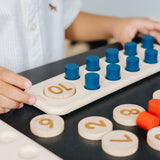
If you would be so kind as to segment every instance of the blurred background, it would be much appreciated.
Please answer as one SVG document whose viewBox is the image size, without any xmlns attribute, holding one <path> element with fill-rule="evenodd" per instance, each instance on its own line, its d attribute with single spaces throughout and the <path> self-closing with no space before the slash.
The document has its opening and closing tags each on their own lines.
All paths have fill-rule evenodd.
<svg viewBox="0 0 160 160">
<path fill-rule="evenodd" d="M 123 17 L 145 17 L 150 18 L 155 20 L 160 21 L 160 0 L 113 0 L 82 0 L 82 11 L 95 14 L 102 15 L 114 16 Z M 114 39 L 110 39 L 110 40 L 94 42 L 87 42 L 89 43 L 81 42 L 82 43 L 68 41 L 68 40 L 65 41 L 66 49 L 66 55 L 67 57 L 81 53 L 86 51 L 92 49 L 105 45 L 109 43 L 113 43 L 115 42 Z"/>
</svg>

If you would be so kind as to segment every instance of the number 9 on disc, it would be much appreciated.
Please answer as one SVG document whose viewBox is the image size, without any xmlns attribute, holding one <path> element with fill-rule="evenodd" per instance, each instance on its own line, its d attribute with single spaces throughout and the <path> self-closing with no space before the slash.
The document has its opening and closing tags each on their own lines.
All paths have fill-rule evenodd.
<svg viewBox="0 0 160 160">
<path fill-rule="evenodd" d="M 56 136 L 62 133 L 64 129 L 64 120 L 59 116 L 55 115 L 43 114 L 44 115 L 40 115 L 33 118 L 30 122 L 30 128 L 32 133 L 37 136 L 47 138 Z"/>
</svg>

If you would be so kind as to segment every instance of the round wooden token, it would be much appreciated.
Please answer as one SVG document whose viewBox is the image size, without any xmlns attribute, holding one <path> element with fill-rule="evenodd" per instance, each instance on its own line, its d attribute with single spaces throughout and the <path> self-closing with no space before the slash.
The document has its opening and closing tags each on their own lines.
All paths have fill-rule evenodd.
<svg viewBox="0 0 160 160">
<path fill-rule="evenodd" d="M 50 98 L 58 99 L 62 99 L 70 97 L 74 95 L 76 91 L 76 89 L 73 84 L 65 82 L 55 82 L 50 84 L 49 84 L 44 87 L 44 95 Z"/>
<path fill-rule="evenodd" d="M 128 156 L 133 154 L 137 151 L 138 147 L 138 139 L 136 135 L 128 131 L 122 130 L 115 130 L 103 136 L 101 146 L 102 144 L 102 149 L 108 154 L 112 155 L 113 156 L 121 157 Z"/>
<path fill-rule="evenodd" d="M 136 126 L 136 122 L 137 116 L 138 116 L 140 112 L 145 111 L 145 109 L 138 105 L 132 104 L 124 104 L 117 106 L 113 111 L 113 119 L 118 123 L 122 125 L 129 126 Z"/>
<path fill-rule="evenodd" d="M 100 140 L 104 134 L 108 133 L 108 132 L 112 131 L 113 127 L 113 125 L 111 121 L 106 118 L 98 116 L 91 116 L 93 117 L 88 117 L 81 120 L 78 125 L 78 129 L 79 135 L 83 137 L 84 138 L 91 140 Z"/>
<path fill-rule="evenodd" d="M 153 99 L 160 99 L 160 90 L 158 90 L 154 92 L 153 95 Z"/>
<path fill-rule="evenodd" d="M 30 122 L 30 128 L 32 133 L 37 136 L 47 138 L 56 136 L 62 133 L 64 129 L 64 120 L 59 116 L 55 115 L 43 114 L 44 115 L 40 115 L 33 118 Z"/>
<path fill-rule="evenodd" d="M 147 136 L 147 142 L 150 147 L 158 151 L 160 151 L 160 126 L 153 128 L 148 131 Z"/>
</svg>

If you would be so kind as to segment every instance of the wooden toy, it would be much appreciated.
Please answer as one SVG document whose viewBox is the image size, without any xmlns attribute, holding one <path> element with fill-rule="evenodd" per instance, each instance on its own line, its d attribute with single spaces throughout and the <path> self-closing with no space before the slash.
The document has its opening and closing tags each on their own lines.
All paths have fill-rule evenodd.
<svg viewBox="0 0 160 160">
<path fill-rule="evenodd" d="M 133 104 L 124 104 L 117 106 L 113 111 L 113 117 L 116 122 L 122 125 L 129 126 L 136 126 L 136 122 L 137 116 L 141 113 L 139 112 L 145 111 L 144 108 L 141 107 L 141 106 Z"/>
<path fill-rule="evenodd" d="M 108 133 L 108 132 L 112 131 L 113 127 L 113 125 L 111 121 L 106 118 L 98 116 L 91 116 L 93 117 L 88 117 L 81 120 L 78 124 L 78 131 L 79 135 L 83 137 L 84 138 L 91 140 L 100 140 L 104 134 Z"/>
<path fill-rule="evenodd" d="M 44 95 L 50 98 L 57 99 L 64 99 L 70 97 L 74 95 L 76 91 L 75 87 L 71 84 L 69 83 L 64 83 L 56 82 L 58 83 L 54 83 L 48 84 L 48 85 L 44 87 Z"/>
<path fill-rule="evenodd" d="M 33 118 L 30 122 L 30 128 L 32 133 L 37 136 L 45 138 L 53 137 L 58 135 L 62 133 L 64 129 L 64 120 L 60 117 L 56 115 L 52 115 L 45 114 L 41 115 L 40 115 Z"/>
<path fill-rule="evenodd" d="M 10 126 L 6 123 L 0 120 L 0 157 L 4 160 L 12 160 L 10 159 L 17 160 L 34 160 L 32 159 L 41 160 L 45 160 L 43 159 L 52 160 L 62 160 L 61 158 L 57 156 L 53 153 L 48 150 L 26 136 Z"/>
<path fill-rule="evenodd" d="M 148 46 L 148 40 L 144 40 L 142 44 L 141 43 L 137 44 L 134 42 L 127 42 L 125 46 L 125 50 L 116 51 L 118 50 L 114 48 L 106 50 L 106 55 L 100 59 L 96 56 L 93 55 L 86 58 L 86 64 L 80 67 L 76 64 L 68 64 L 64 67 L 65 69 L 64 73 L 56 76 L 34 85 L 29 89 L 25 91 L 36 96 L 37 100 L 35 104 L 36 107 L 45 112 L 51 114 L 65 115 L 96 100 L 112 93 L 120 89 L 136 82 L 155 73 L 159 72 L 160 68 L 160 63 L 159 56 L 160 46 L 156 44 L 152 44 L 153 41 L 149 42 Z M 150 48 L 153 46 L 155 48 Z M 147 37 L 143 38 L 147 39 Z"/>
<path fill-rule="evenodd" d="M 158 90 L 156 90 L 153 94 L 153 99 L 160 99 L 160 89 Z"/>
<path fill-rule="evenodd" d="M 149 130 L 155 127 L 159 126 L 159 119 L 155 116 L 145 111 L 141 112 L 138 116 L 136 122 L 138 124 L 136 125 L 148 131 Z"/>
<path fill-rule="evenodd" d="M 158 127 L 160 126 L 156 127 L 148 131 L 147 136 L 147 142 L 149 146 L 153 149 L 158 150 L 156 151 L 160 151 L 160 127 Z"/>
<path fill-rule="evenodd" d="M 148 103 L 148 112 L 154 115 L 159 118 L 160 121 L 160 99 L 151 99 Z"/>
<path fill-rule="evenodd" d="M 138 147 L 138 141 L 139 141 L 136 135 L 128 131 L 122 130 L 117 130 L 110 132 L 103 136 L 101 145 L 103 150 L 108 154 L 113 155 L 111 156 L 122 157 L 128 156 L 133 154 L 137 151 Z"/>
</svg>

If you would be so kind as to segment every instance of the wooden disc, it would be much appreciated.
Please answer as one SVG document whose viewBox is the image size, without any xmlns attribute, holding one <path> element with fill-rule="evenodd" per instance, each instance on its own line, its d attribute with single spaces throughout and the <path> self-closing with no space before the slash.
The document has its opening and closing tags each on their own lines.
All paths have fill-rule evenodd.
<svg viewBox="0 0 160 160">
<path fill-rule="evenodd" d="M 118 123 L 122 125 L 129 126 L 136 126 L 136 122 L 137 116 L 138 116 L 140 112 L 145 111 L 145 109 L 138 105 L 132 104 L 124 104 L 117 106 L 113 111 L 113 119 Z"/>
<path fill-rule="evenodd" d="M 138 139 L 136 135 L 128 131 L 122 130 L 115 130 L 103 136 L 101 146 L 102 144 L 102 149 L 108 154 L 112 155 L 113 156 L 121 157 L 128 156 L 133 154 L 137 151 L 138 147 Z"/>
<path fill-rule="evenodd" d="M 62 99 L 70 97 L 74 95 L 76 91 L 76 89 L 73 84 L 64 82 L 55 82 L 50 84 L 49 84 L 44 87 L 44 95 L 50 98 L 57 99 Z"/>
<path fill-rule="evenodd" d="M 55 115 L 43 114 L 44 115 L 40 115 L 33 118 L 30 122 L 30 128 L 32 133 L 37 136 L 47 138 L 56 136 L 62 133 L 64 129 L 64 120 L 59 116 Z"/>
<path fill-rule="evenodd" d="M 148 131 L 147 136 L 147 142 L 149 146 L 153 149 L 158 150 L 156 151 L 160 151 L 160 126 L 153 128 L 152 129 Z"/>
<path fill-rule="evenodd" d="M 153 94 L 153 99 L 160 99 L 160 90 L 156 90 Z"/>
<path fill-rule="evenodd" d="M 108 133 L 109 132 L 113 129 L 113 125 L 111 121 L 108 119 L 103 117 L 97 116 L 91 116 L 93 117 L 88 117 L 81 120 L 78 125 L 78 129 L 79 135 L 83 137 L 84 138 L 91 140 L 100 140 L 104 134 Z"/>
</svg>

